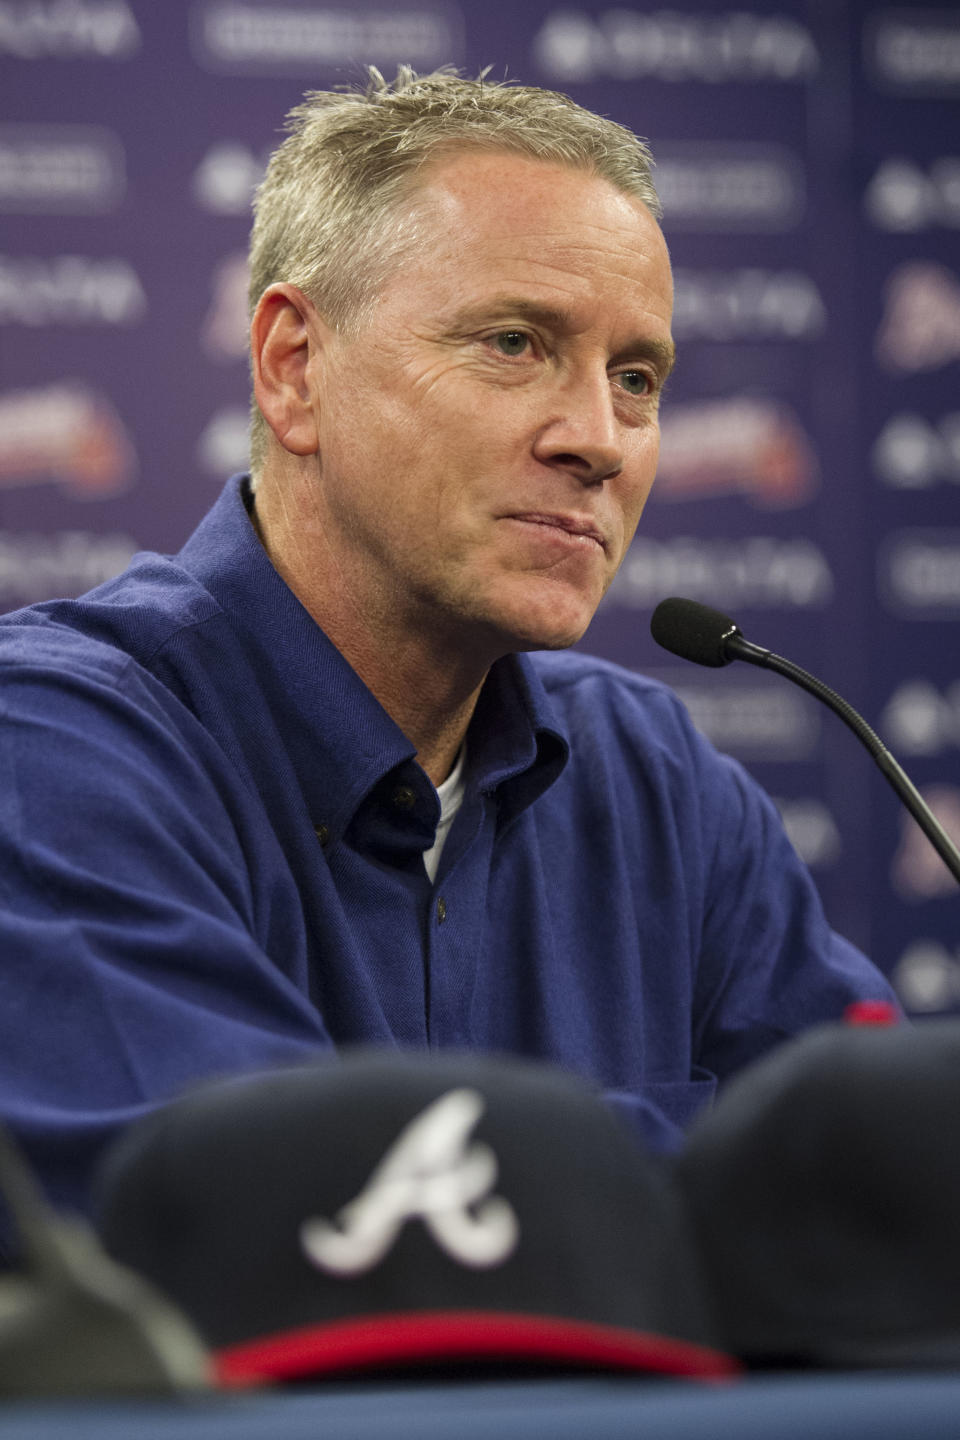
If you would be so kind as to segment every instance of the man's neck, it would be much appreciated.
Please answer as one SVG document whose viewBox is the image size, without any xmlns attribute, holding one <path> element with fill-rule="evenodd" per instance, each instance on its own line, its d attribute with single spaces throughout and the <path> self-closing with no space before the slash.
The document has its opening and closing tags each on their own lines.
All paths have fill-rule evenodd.
<svg viewBox="0 0 960 1440">
<path fill-rule="evenodd" d="M 300 597 L 303 603 L 375 697 L 415 747 L 418 762 L 436 786 L 446 779 L 452 769 L 466 735 L 487 672 L 458 663 L 434 636 L 425 637 L 386 625 L 358 629 L 324 606 L 315 607 Z"/>
<path fill-rule="evenodd" d="M 318 544 L 271 502 L 270 492 L 259 492 L 251 516 L 262 544 L 279 574 L 416 749 L 418 762 L 436 786 L 446 779 L 452 769 L 467 732 L 488 667 L 466 653 L 471 647 L 438 633 L 436 626 L 411 624 L 409 617 L 398 616 L 387 600 L 358 605 L 347 575 L 330 575 Z"/>
</svg>

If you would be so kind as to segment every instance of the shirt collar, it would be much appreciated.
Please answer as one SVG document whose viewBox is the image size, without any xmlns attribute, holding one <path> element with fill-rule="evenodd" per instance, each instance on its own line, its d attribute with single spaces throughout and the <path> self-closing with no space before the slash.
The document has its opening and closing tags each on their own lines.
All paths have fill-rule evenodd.
<svg viewBox="0 0 960 1440">
<path fill-rule="evenodd" d="M 228 616 L 262 682 L 281 743 L 290 759 L 312 820 L 326 824 L 333 839 L 342 834 L 365 797 L 390 771 L 413 760 L 415 748 L 277 573 L 257 536 L 247 508 L 250 496 L 248 476 L 235 476 L 176 558 L 210 594 Z M 501 825 L 513 819 L 557 778 L 567 759 L 568 743 L 564 728 L 528 657 L 509 656 L 494 665 L 485 683 L 468 734 L 467 793 L 497 793 Z"/>
</svg>

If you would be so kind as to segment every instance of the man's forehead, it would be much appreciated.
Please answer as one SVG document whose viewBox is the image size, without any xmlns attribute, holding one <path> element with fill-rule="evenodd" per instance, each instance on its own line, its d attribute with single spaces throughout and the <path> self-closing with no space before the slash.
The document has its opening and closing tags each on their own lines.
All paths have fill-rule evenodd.
<svg viewBox="0 0 960 1440">
<path fill-rule="evenodd" d="M 452 154 L 421 177 L 403 258 L 381 297 L 404 312 L 414 308 L 427 327 L 452 336 L 465 331 L 474 319 L 478 325 L 529 318 L 564 334 L 602 327 L 608 353 L 618 353 L 643 336 L 669 344 L 673 296 L 669 259 L 660 226 L 642 201 L 625 195 L 593 172 L 512 153 L 474 150 Z M 667 348 L 655 357 L 660 368 L 669 368 Z"/>
<path fill-rule="evenodd" d="M 550 223 L 552 217 L 569 217 L 571 206 L 581 212 L 581 222 L 599 235 L 612 228 L 611 222 L 618 220 L 620 229 L 660 228 L 641 197 L 631 194 L 590 168 L 516 151 L 469 146 L 439 153 L 419 173 L 414 192 L 415 201 L 422 198 L 427 215 L 442 209 L 445 222 L 456 218 L 460 228 L 495 229 L 498 222 L 511 228 Z"/>
<path fill-rule="evenodd" d="M 670 271 L 665 243 L 657 221 L 641 200 L 627 195 L 593 172 L 543 162 L 524 156 L 480 153 L 458 156 L 423 179 L 418 198 L 419 239 L 437 256 L 456 256 L 491 269 L 517 261 L 546 273 L 553 264 L 570 273 L 597 267 L 626 274 L 662 263 Z"/>
</svg>

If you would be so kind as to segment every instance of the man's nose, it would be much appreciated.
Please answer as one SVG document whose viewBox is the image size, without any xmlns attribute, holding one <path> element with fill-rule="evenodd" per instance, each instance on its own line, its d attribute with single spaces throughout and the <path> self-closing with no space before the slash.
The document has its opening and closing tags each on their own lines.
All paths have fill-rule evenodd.
<svg viewBox="0 0 960 1440">
<path fill-rule="evenodd" d="M 555 414 L 538 434 L 534 447 L 536 458 L 541 462 L 566 471 L 586 484 L 596 484 L 619 474 L 624 464 L 623 441 L 621 427 L 616 415 L 610 378 L 605 371 L 598 377 L 572 379 L 554 396 Z"/>
</svg>

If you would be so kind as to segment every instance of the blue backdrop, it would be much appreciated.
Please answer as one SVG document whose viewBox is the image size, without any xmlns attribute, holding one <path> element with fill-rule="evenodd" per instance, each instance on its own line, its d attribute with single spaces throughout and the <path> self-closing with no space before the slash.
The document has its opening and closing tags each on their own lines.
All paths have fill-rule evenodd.
<svg viewBox="0 0 960 1440">
<path fill-rule="evenodd" d="M 301 91 L 355 80 L 362 62 L 427 69 L 444 62 L 560 89 L 651 139 L 677 278 L 678 367 L 663 408 L 663 465 L 639 535 L 585 645 L 673 682 L 713 740 L 745 761 L 778 800 L 797 847 L 812 866 L 834 924 L 875 955 L 917 1013 L 960 1009 L 960 899 L 949 876 L 847 731 L 800 692 L 745 666 L 713 674 L 671 661 L 648 640 L 649 612 L 662 596 L 684 593 L 732 612 L 749 637 L 811 668 L 865 711 L 960 842 L 960 393 L 960 8 L 845 0 L 644 3 L 362 0 L 0 0 L 0 607 L 81 591 L 116 571 L 137 548 L 176 549 L 246 453 L 245 248 L 251 187 Z"/>
</svg>

